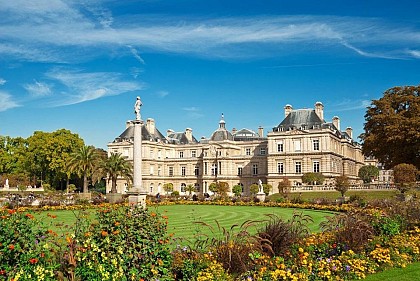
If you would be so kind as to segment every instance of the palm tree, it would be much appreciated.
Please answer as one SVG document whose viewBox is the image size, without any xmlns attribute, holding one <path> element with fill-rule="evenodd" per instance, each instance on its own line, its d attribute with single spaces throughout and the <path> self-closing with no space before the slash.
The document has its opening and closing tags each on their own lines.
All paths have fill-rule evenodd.
<svg viewBox="0 0 420 281">
<path fill-rule="evenodd" d="M 123 177 L 128 183 L 132 178 L 133 174 L 131 162 L 127 161 L 120 153 L 113 153 L 106 159 L 105 159 L 101 166 L 103 171 L 108 177 L 108 183 L 111 179 L 112 186 L 111 189 L 111 193 L 117 193 L 117 181 L 118 177 Z"/>
<path fill-rule="evenodd" d="M 83 176 L 83 192 L 86 193 L 88 192 L 88 178 L 94 172 L 98 165 L 98 160 L 96 149 L 92 146 L 82 146 L 80 149 L 72 154 L 69 164 L 69 170 L 73 171 L 79 175 L 79 176 Z"/>
</svg>

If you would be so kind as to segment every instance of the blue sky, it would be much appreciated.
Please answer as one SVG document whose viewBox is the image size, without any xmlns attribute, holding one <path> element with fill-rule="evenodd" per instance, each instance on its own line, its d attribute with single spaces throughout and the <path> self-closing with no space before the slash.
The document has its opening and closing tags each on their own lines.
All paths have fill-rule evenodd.
<svg viewBox="0 0 420 281">
<path fill-rule="evenodd" d="M 420 85 L 420 1 L 341 1 L 337 0 L 307 1 L 237 1 L 147 0 L 141 1 L 79 0 L 16 0 L 0 2 L 0 135 L 29 137 L 35 130 L 50 131 L 65 128 L 79 134 L 87 143 L 103 148 L 124 130 L 125 121 L 135 118 L 133 108 L 136 96 L 142 96 L 142 118 L 154 118 L 157 126 L 164 135 L 167 129 L 181 131 L 190 126 L 196 138 L 209 137 L 216 128 L 223 112 L 227 128 L 248 128 L 256 131 L 259 126 L 264 127 L 266 133 L 281 122 L 284 116 L 284 105 L 290 104 L 295 108 L 312 108 L 317 101 L 322 101 L 325 107 L 325 120 L 331 120 L 334 115 L 340 116 L 342 129 L 348 126 L 352 127 L 356 136 L 362 133 L 365 109 L 372 99 L 378 99 L 386 89 L 397 85 Z"/>
</svg>

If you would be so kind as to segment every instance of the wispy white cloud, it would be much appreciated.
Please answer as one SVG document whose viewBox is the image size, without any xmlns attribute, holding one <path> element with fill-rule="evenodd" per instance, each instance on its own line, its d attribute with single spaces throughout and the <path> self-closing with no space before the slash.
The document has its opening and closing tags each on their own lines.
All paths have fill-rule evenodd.
<svg viewBox="0 0 420 281">
<path fill-rule="evenodd" d="M 0 85 L 4 85 L 7 81 L 5 79 L 1 78 L 0 79 Z"/>
<path fill-rule="evenodd" d="M 182 110 L 187 112 L 187 116 L 192 119 L 197 119 L 203 117 L 204 115 L 202 114 L 200 109 L 196 107 L 186 107 L 182 108 Z"/>
<path fill-rule="evenodd" d="M 43 0 L 29 3 L 23 0 L 3 1 L 0 5 L 0 23 L 2 27 L 0 39 L 9 43 L 0 45 L 0 54 L 11 55 L 15 58 L 38 61 L 64 61 L 75 60 L 74 51 L 79 48 L 84 50 L 89 49 L 87 56 L 95 56 L 106 53 L 110 48 L 128 48 L 135 59 L 144 64 L 139 52 L 164 52 L 190 54 L 201 56 L 234 58 L 247 57 L 259 57 L 293 53 L 300 48 L 312 51 L 328 48 L 334 52 L 341 45 L 359 56 L 387 58 L 418 58 L 417 51 L 406 52 L 420 45 L 420 31 L 414 27 L 374 19 L 325 16 L 270 16 L 204 19 L 198 18 L 181 19 L 165 16 L 138 15 L 122 18 L 101 7 L 97 2 L 88 5 L 79 1 Z"/>
<path fill-rule="evenodd" d="M 420 58 L 420 50 L 411 50 L 407 51 L 408 54 L 416 58 Z"/>
<path fill-rule="evenodd" d="M 161 90 L 163 91 L 160 91 L 156 92 L 156 95 L 161 98 L 163 98 L 169 95 L 169 92 L 167 91 Z"/>
<path fill-rule="evenodd" d="M 48 96 L 50 96 L 52 93 L 49 85 L 45 83 L 41 82 L 39 82 L 35 80 L 34 83 L 30 84 L 25 84 L 24 87 L 29 93 L 32 96 L 36 98 Z"/>
<path fill-rule="evenodd" d="M 67 90 L 57 95 L 52 103 L 52 106 L 70 105 L 93 100 L 108 96 L 114 96 L 129 92 L 141 90 L 143 89 L 143 85 L 138 82 L 126 81 L 120 73 L 108 72 L 84 72 L 76 70 L 71 70 L 55 69 L 46 74 L 48 78 L 60 83 L 65 86 Z"/>
<path fill-rule="evenodd" d="M 341 112 L 354 110 L 365 109 L 372 104 L 370 100 L 344 100 L 338 103 L 330 104 L 327 106 L 331 108 L 331 111 L 337 112 Z"/>
<path fill-rule="evenodd" d="M 5 111 L 10 109 L 15 108 L 20 106 L 13 98 L 10 94 L 4 91 L 0 91 L 0 112 Z"/>
</svg>

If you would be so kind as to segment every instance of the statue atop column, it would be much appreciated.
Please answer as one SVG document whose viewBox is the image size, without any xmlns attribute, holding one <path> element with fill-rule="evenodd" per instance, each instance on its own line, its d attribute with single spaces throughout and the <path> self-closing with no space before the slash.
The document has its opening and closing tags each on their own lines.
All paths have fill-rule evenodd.
<svg viewBox="0 0 420 281">
<path fill-rule="evenodd" d="M 141 100 L 139 96 L 138 95 L 134 106 L 134 112 L 136 115 L 136 120 L 141 120 L 140 107 L 141 109 L 142 104 Z"/>
</svg>

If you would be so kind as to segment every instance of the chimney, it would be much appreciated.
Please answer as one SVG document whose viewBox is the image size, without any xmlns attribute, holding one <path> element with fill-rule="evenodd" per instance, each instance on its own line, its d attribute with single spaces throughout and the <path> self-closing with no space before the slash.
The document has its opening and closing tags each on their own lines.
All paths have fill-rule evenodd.
<svg viewBox="0 0 420 281">
<path fill-rule="evenodd" d="M 232 135 L 235 135 L 237 133 L 237 129 L 236 128 L 232 128 Z"/>
<path fill-rule="evenodd" d="M 258 133 L 261 138 L 264 137 L 264 128 L 261 126 L 259 126 L 258 131 Z"/>
<path fill-rule="evenodd" d="M 324 117 L 323 112 L 324 107 L 322 103 L 320 102 L 316 102 L 315 105 L 315 112 L 321 120 L 322 121 L 324 121 Z"/>
<path fill-rule="evenodd" d="M 146 122 L 146 127 L 148 131 L 150 134 L 154 134 L 155 132 L 155 120 L 152 118 L 148 118 Z"/>
<path fill-rule="evenodd" d="M 293 109 L 291 105 L 289 104 L 288 104 L 284 107 L 285 111 L 285 118 L 290 114 Z"/>
<path fill-rule="evenodd" d="M 169 137 L 169 135 L 173 134 L 175 132 L 171 129 L 168 129 L 166 132 L 166 136 Z"/>
<path fill-rule="evenodd" d="M 338 116 L 334 116 L 332 119 L 332 122 L 334 126 L 338 129 L 339 132 L 340 130 L 340 118 Z"/>
<path fill-rule="evenodd" d="M 193 139 L 192 130 L 191 128 L 186 128 L 185 130 L 185 134 L 188 140 L 188 142 L 192 142 Z"/>
<path fill-rule="evenodd" d="M 351 139 L 353 139 L 352 135 L 353 129 L 351 127 L 347 127 L 346 129 L 346 133 L 350 136 Z"/>
</svg>

